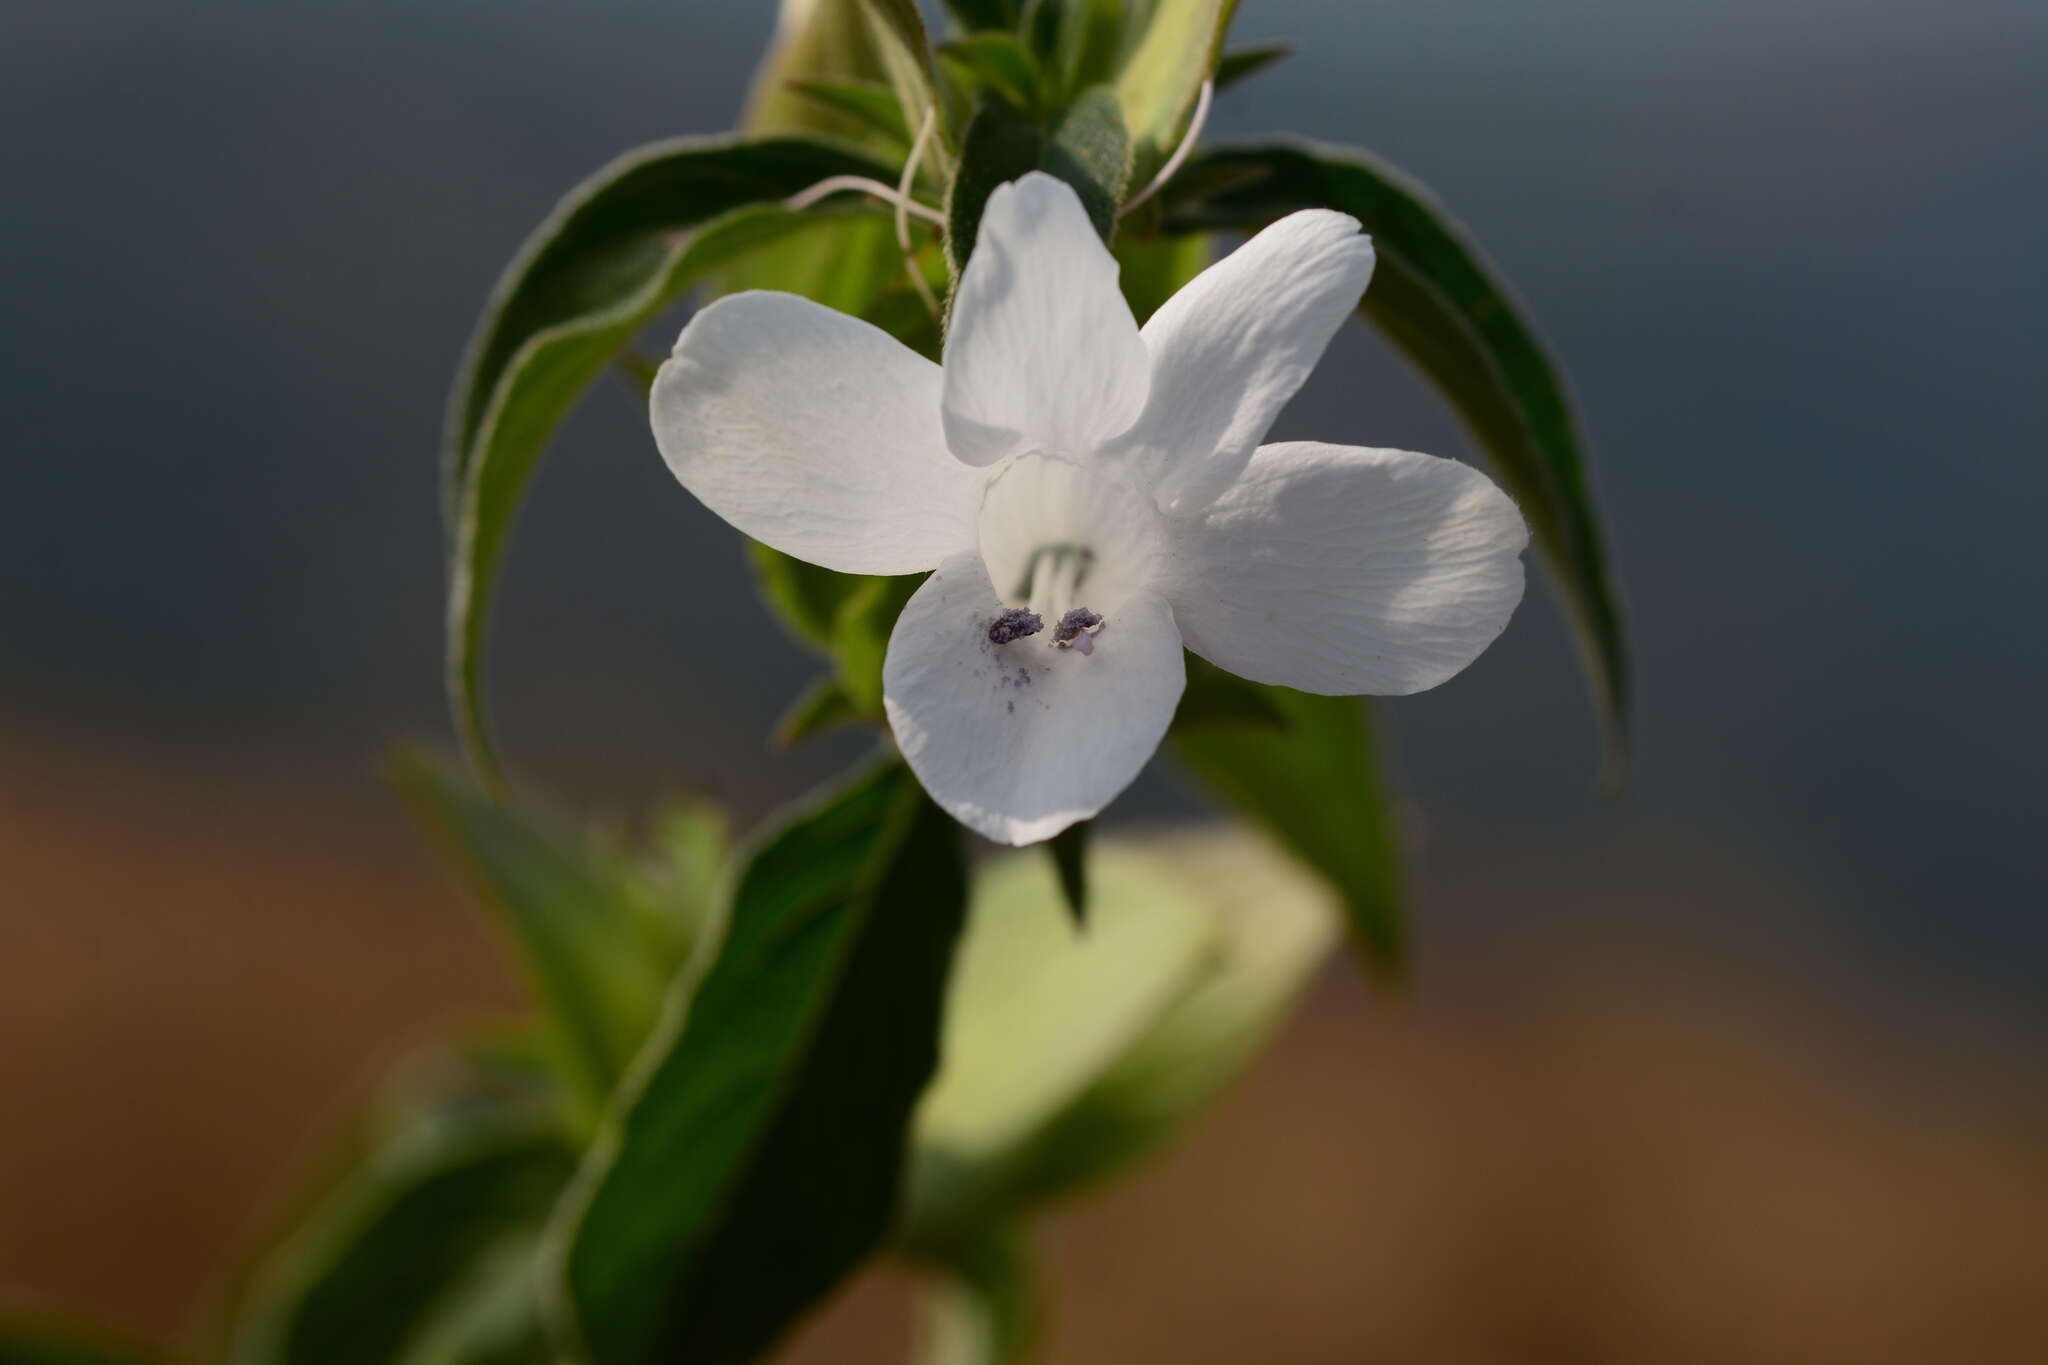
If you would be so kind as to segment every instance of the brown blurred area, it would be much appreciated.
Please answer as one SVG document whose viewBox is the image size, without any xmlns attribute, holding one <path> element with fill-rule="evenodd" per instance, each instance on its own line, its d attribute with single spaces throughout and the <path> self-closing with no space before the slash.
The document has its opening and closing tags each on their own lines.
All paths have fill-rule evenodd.
<svg viewBox="0 0 2048 1365">
<path fill-rule="evenodd" d="M 1902 1049 L 1799 965 L 1615 935 L 1525 933 L 1488 954 L 1426 954 L 1414 988 L 1374 998 L 1347 971 L 1333 969 L 1273 1053 L 1190 1138 L 1131 1178 L 1063 1212 L 1043 1231 L 1057 1297 L 1050 1362 L 2040 1361 L 2048 1358 L 2041 1229 L 2048 1226 L 2048 1107 L 2006 1060 Z M 0 1279 L 7 1303 L 75 1310 L 169 1343 L 202 1340 L 238 1264 L 384 1070 L 409 1048 L 518 1002 L 484 924 L 394 807 L 337 808 L 254 778 L 143 775 L 12 751 L 0 756 L 0 1040 Z M 904 1335 L 901 1283 L 881 1275 L 833 1307 L 789 1353 L 804 1362 L 889 1359 Z M 1759 890 L 1665 868 L 1654 881 L 1700 901 Z"/>
</svg>

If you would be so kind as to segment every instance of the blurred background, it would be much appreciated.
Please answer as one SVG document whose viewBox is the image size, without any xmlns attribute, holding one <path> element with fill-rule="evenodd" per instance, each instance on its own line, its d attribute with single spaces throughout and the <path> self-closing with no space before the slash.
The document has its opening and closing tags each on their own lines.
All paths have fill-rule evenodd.
<svg viewBox="0 0 2048 1365">
<path fill-rule="evenodd" d="M 1284 130 L 1375 149 L 1426 180 L 1496 257 L 1569 369 L 1581 397 L 1642 676 L 1639 772 L 1621 801 L 1594 796 L 1595 737 L 1566 632 L 1540 592 L 1480 663 L 1439 691 L 1382 706 L 1415 830 L 1413 986 L 1377 996 L 1337 969 L 1263 1066 L 1173 1155 L 1054 1223 L 1061 1297 L 1053 1362 L 2048 1360 L 2048 1091 L 2048 882 L 2040 855 L 2044 572 L 2048 10 L 2026 0 L 1740 0 L 1727 3 L 1243 0 L 1234 40 L 1296 39 L 1298 55 L 1218 102 L 1217 136 Z M 443 740 L 436 448 L 444 393 L 472 320 L 501 265 L 562 190 L 628 145 L 731 124 L 774 18 L 768 3 L 15 3 L 0 11 L 0 1302 L 58 1305 L 169 1343 L 203 1330 L 233 1269 L 394 1057 L 519 999 L 484 925 L 381 782 L 379 757 L 399 739 Z M 622 383 L 604 383 L 578 412 L 539 479 L 506 578 L 494 677 L 505 743 L 540 786 L 624 820 L 661 791 L 707 791 L 748 820 L 847 761 L 847 742 L 771 755 L 764 733 L 814 669 L 756 605 L 736 537 L 672 484 Z M 1452 420 L 1372 337 L 1342 338 L 1277 434 L 1464 454 Z M 888 1285 L 857 1293 L 797 1353 L 825 1362 L 897 1324 Z M 1139 823 L 1193 808 L 1171 773 L 1155 773 L 1115 814 Z"/>
</svg>

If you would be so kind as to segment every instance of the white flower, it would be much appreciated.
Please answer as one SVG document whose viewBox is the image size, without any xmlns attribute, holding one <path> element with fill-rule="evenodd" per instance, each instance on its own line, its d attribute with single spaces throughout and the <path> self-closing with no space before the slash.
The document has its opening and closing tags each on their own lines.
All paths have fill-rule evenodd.
<svg viewBox="0 0 2048 1365">
<path fill-rule="evenodd" d="M 1258 444 L 1368 284 L 1374 254 L 1355 219 L 1320 209 L 1287 216 L 1192 281 L 1139 330 L 1117 286 L 1118 268 L 1067 185 L 1035 173 L 994 192 L 958 291 L 941 369 L 868 324 L 791 295 L 750 291 L 720 300 L 693 317 L 655 381 L 650 412 L 668 466 L 693 494 L 744 533 L 798 558 L 852 574 L 932 573 L 901 614 L 884 660 L 885 708 L 900 749 L 932 797 L 964 824 L 1001 843 L 1030 844 L 1096 814 L 1135 778 L 1166 732 L 1184 685 L 1183 645 L 1235 674 L 1313 693 L 1407 694 L 1454 676 L 1501 632 L 1522 594 L 1526 528 L 1512 501 L 1475 469 L 1425 454 L 1309 443 Z"/>
</svg>

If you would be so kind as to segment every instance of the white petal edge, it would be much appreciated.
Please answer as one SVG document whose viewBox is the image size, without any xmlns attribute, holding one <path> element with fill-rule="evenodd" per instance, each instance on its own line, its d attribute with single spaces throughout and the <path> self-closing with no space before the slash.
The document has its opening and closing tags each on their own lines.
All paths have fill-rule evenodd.
<svg viewBox="0 0 2048 1365">
<path fill-rule="evenodd" d="M 1097 234 L 1073 189 L 1052 176 L 1037 171 L 995 189 L 982 212 L 975 245 L 956 291 L 944 352 L 944 424 L 951 450 L 964 462 L 983 466 L 1029 448 L 1079 458 L 1127 428 L 1144 406 L 1150 381 L 1146 349 L 1118 283 L 1119 267 Z"/>
<path fill-rule="evenodd" d="M 1150 357 L 1152 379 L 1146 410 L 1108 454 L 1130 465 L 1128 477 L 1153 491 L 1162 508 L 1186 512 L 1214 499 L 1240 473 L 1284 406 L 1306 380 L 1337 329 L 1357 306 L 1374 270 L 1374 249 L 1355 218 L 1329 210 L 1303 210 L 1277 221 L 1192 280 L 1157 310 L 1141 332 Z"/>
<path fill-rule="evenodd" d="M 1461 671 L 1501 633 L 1523 595 L 1527 526 L 1511 499 L 1480 471 L 1452 460 L 1404 451 L 1303 443 L 1260 446 L 1239 480 L 1200 514 L 1174 524 L 1176 577 L 1168 593 L 1188 648 L 1239 676 L 1315 693 L 1401 695 L 1432 688 Z"/>
<path fill-rule="evenodd" d="M 1096 814 L 1131 783 L 1157 748 L 1172 718 L 1185 682 L 1181 640 L 1166 602 L 1149 591 L 1127 599 L 1103 627 L 1090 656 L 1051 647 L 1048 631 L 1002 646 L 988 641 L 987 626 L 1003 608 L 977 552 L 949 558 L 911 599 L 895 626 L 884 662 L 884 700 L 890 726 L 908 763 L 933 799 L 960 822 L 1000 844 L 1036 843 Z"/>
<path fill-rule="evenodd" d="M 791 294 L 751 290 L 719 300 L 692 317 L 654 381 L 649 411 L 656 441 L 669 468 L 686 488 L 726 521 L 754 539 L 814 564 L 847 573 L 900 574 L 925 571 L 974 540 L 974 524 L 986 476 L 949 455 L 939 417 L 942 381 L 939 369 L 872 325 Z"/>
</svg>

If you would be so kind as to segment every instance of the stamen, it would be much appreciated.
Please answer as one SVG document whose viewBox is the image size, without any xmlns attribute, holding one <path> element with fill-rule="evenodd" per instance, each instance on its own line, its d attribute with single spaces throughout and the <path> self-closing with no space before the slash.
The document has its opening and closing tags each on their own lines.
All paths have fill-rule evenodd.
<svg viewBox="0 0 2048 1365">
<path fill-rule="evenodd" d="M 1043 628 L 1043 618 L 1025 608 L 1009 608 L 997 616 L 987 629 L 987 637 L 993 644 L 1004 645 L 1037 633 Z"/>
<path fill-rule="evenodd" d="M 904 211 L 943 227 L 946 221 L 943 213 L 901 194 L 894 188 L 873 179 L 856 175 L 834 175 L 785 200 L 784 207 L 792 211 L 802 210 L 834 193 L 850 190 L 856 190 L 899 207 Z"/>
<path fill-rule="evenodd" d="M 1101 629 L 1104 623 L 1104 616 L 1085 607 L 1075 607 L 1064 615 L 1055 628 L 1051 642 L 1055 647 L 1075 649 L 1084 656 L 1093 654 L 1093 634 Z"/>
</svg>

